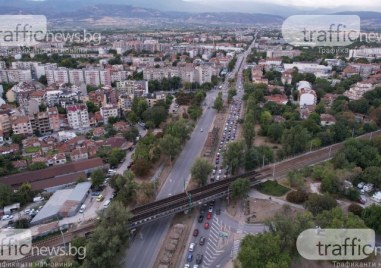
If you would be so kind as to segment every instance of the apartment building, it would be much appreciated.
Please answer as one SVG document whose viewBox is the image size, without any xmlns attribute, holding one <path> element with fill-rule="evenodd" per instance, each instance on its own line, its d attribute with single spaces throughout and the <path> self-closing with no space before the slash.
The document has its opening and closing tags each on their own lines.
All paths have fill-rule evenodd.
<svg viewBox="0 0 381 268">
<path fill-rule="evenodd" d="M 9 115 L 7 114 L 0 114 L 0 130 L 4 133 L 9 133 L 12 127 L 12 126 Z"/>
<path fill-rule="evenodd" d="M 49 116 L 48 112 L 40 112 L 28 117 L 30 118 L 29 119 L 33 132 L 37 132 L 43 135 L 53 132 L 52 131 L 50 123 Z"/>
<path fill-rule="evenodd" d="M 71 128 L 76 129 L 90 128 L 89 116 L 87 108 L 88 107 L 84 104 L 76 104 L 74 105 L 70 105 L 66 107 L 68 123 Z"/>
<path fill-rule="evenodd" d="M 70 83 L 76 85 L 80 85 L 85 82 L 84 74 L 82 69 L 72 69 L 70 70 L 69 71 L 69 77 Z"/>
<path fill-rule="evenodd" d="M 50 129 L 55 132 L 60 130 L 60 122 L 59 115 L 57 107 L 49 107 L 47 110 L 48 115 L 49 119 Z"/>
<path fill-rule="evenodd" d="M 132 96 L 142 96 L 148 94 L 148 81 L 141 81 L 129 80 L 125 80 L 123 81 L 117 82 L 117 89 L 118 93 L 122 94 L 126 94 Z"/>
<path fill-rule="evenodd" d="M 118 107 L 113 105 L 108 105 L 101 107 L 100 112 L 100 113 L 103 119 L 104 124 L 107 125 L 110 117 L 119 117 L 119 114 Z"/>
<path fill-rule="evenodd" d="M 33 131 L 31 123 L 28 116 L 20 116 L 13 120 L 12 121 L 12 129 L 14 134 L 26 135 L 30 135 L 33 134 Z"/>
</svg>

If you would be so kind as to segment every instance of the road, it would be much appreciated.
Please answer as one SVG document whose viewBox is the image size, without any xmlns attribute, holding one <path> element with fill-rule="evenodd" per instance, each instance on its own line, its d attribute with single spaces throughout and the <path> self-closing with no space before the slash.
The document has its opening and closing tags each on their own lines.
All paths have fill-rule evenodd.
<svg viewBox="0 0 381 268">
<path fill-rule="evenodd" d="M 202 255 L 203 259 L 202 264 L 198 267 L 216 267 L 224 264 L 231 259 L 231 253 L 238 246 L 240 241 L 235 241 L 228 246 L 223 243 L 225 243 L 224 238 L 219 237 L 223 233 L 228 233 L 232 236 L 234 232 L 256 233 L 264 231 L 264 225 L 259 226 L 253 225 L 247 226 L 236 221 L 223 212 L 222 214 L 217 216 L 214 212 L 211 220 L 206 219 L 206 213 L 204 214 L 205 218 L 202 223 L 198 223 L 197 219 L 194 220 L 193 225 L 193 229 L 198 229 L 199 233 L 199 237 L 193 237 L 192 233 L 188 239 L 187 248 L 191 242 L 192 242 L 197 244 L 200 237 L 206 237 L 206 242 L 204 246 L 197 245 L 193 253 L 193 262 L 187 262 L 188 251 L 186 250 L 182 258 L 182 263 L 181 267 L 185 267 L 185 263 L 195 264 L 197 255 Z M 237 94 L 234 98 L 234 102 L 229 108 L 229 112 L 227 121 L 232 120 L 234 123 L 236 119 L 232 114 L 233 107 L 241 107 L 241 105 L 235 106 L 237 102 L 241 101 L 244 94 L 243 83 L 243 70 L 246 66 L 246 59 L 256 41 L 256 35 L 253 43 L 249 46 L 248 50 L 239 56 L 233 73 L 233 77 L 236 77 L 236 88 Z M 226 146 L 228 142 L 224 137 L 221 137 L 221 146 Z M 224 97 L 227 97 L 227 91 L 228 87 L 223 87 Z M 215 209 L 221 207 L 221 202 L 217 200 Z M 206 221 L 210 225 L 208 229 L 203 228 Z M 222 162 L 222 155 L 219 160 Z M 241 116 L 243 112 L 241 109 Z M 217 166 L 217 169 L 221 168 Z"/>
<path fill-rule="evenodd" d="M 218 90 L 211 90 L 207 95 L 205 99 L 204 112 L 202 116 L 199 120 L 189 140 L 174 164 L 170 173 L 157 196 L 157 200 L 176 194 L 183 192 L 190 179 L 190 170 L 194 160 L 199 156 L 206 141 L 208 133 L 211 129 L 217 112 L 211 108 L 218 93 Z M 123 260 L 123 267 L 152 267 L 168 230 L 172 217 L 160 220 L 142 227 L 139 234 L 134 241 L 132 241 L 127 251 L 126 257 Z M 239 71 L 240 64 L 236 64 L 233 76 Z M 221 86 L 225 91 L 228 87 L 228 80 Z M 241 54 L 237 62 L 241 62 L 243 57 Z M 202 128 L 204 131 L 200 132 Z"/>
</svg>

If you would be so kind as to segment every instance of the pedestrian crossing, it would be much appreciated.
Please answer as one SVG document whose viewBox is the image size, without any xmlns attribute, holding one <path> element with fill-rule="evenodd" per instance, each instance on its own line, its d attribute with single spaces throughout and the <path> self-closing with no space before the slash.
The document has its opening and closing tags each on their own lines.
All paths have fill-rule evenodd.
<svg viewBox="0 0 381 268">
<path fill-rule="evenodd" d="M 219 238 L 220 240 L 219 234 L 222 228 L 222 226 L 219 222 L 217 218 L 218 217 L 214 217 L 211 224 L 210 232 L 208 240 L 206 244 L 206 249 L 204 255 L 204 261 L 202 267 L 207 268 L 209 268 L 220 254 L 224 252 L 223 250 L 218 250 L 218 246 Z"/>
</svg>

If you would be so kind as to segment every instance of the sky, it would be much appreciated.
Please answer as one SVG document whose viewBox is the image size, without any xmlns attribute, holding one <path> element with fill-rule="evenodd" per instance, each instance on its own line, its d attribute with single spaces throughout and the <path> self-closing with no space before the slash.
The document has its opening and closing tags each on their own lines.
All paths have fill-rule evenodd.
<svg viewBox="0 0 381 268">
<path fill-rule="evenodd" d="M 370 8 L 370 7 L 381 8 L 381 0 L 317 0 L 319 1 L 313 0 L 239 0 L 236 2 L 260 3 L 284 5 L 289 5 L 297 7 L 323 8 L 328 8 L 326 9 L 334 8 L 342 6 L 350 6 L 355 8 L 362 9 L 365 7 Z M 232 2 L 232 0 L 184 0 L 182 1 L 191 2 L 209 3 L 212 2 Z"/>
</svg>

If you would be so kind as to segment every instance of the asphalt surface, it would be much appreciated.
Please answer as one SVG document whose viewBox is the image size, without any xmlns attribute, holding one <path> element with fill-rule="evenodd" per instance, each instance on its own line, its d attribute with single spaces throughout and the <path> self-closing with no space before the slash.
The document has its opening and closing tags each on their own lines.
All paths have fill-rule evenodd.
<svg viewBox="0 0 381 268">
<path fill-rule="evenodd" d="M 157 200 L 176 194 L 183 192 L 190 178 L 190 170 L 194 161 L 200 154 L 207 138 L 208 133 L 211 128 L 216 115 L 216 111 L 208 107 L 212 107 L 219 90 L 211 90 L 206 96 L 203 115 L 198 122 L 192 134 L 190 139 L 186 144 L 182 152 L 177 159 L 167 179 L 163 185 L 157 197 Z M 152 267 L 168 230 L 172 217 L 170 217 L 146 225 L 141 228 L 139 233 L 131 243 L 126 256 L 123 260 L 123 267 L 142 267 L 147 268 Z M 222 86 L 222 90 L 226 91 L 229 83 L 225 82 Z M 238 72 L 240 64 L 237 64 L 233 74 L 234 75 Z M 240 55 L 237 63 L 241 62 L 243 55 Z"/>
</svg>

